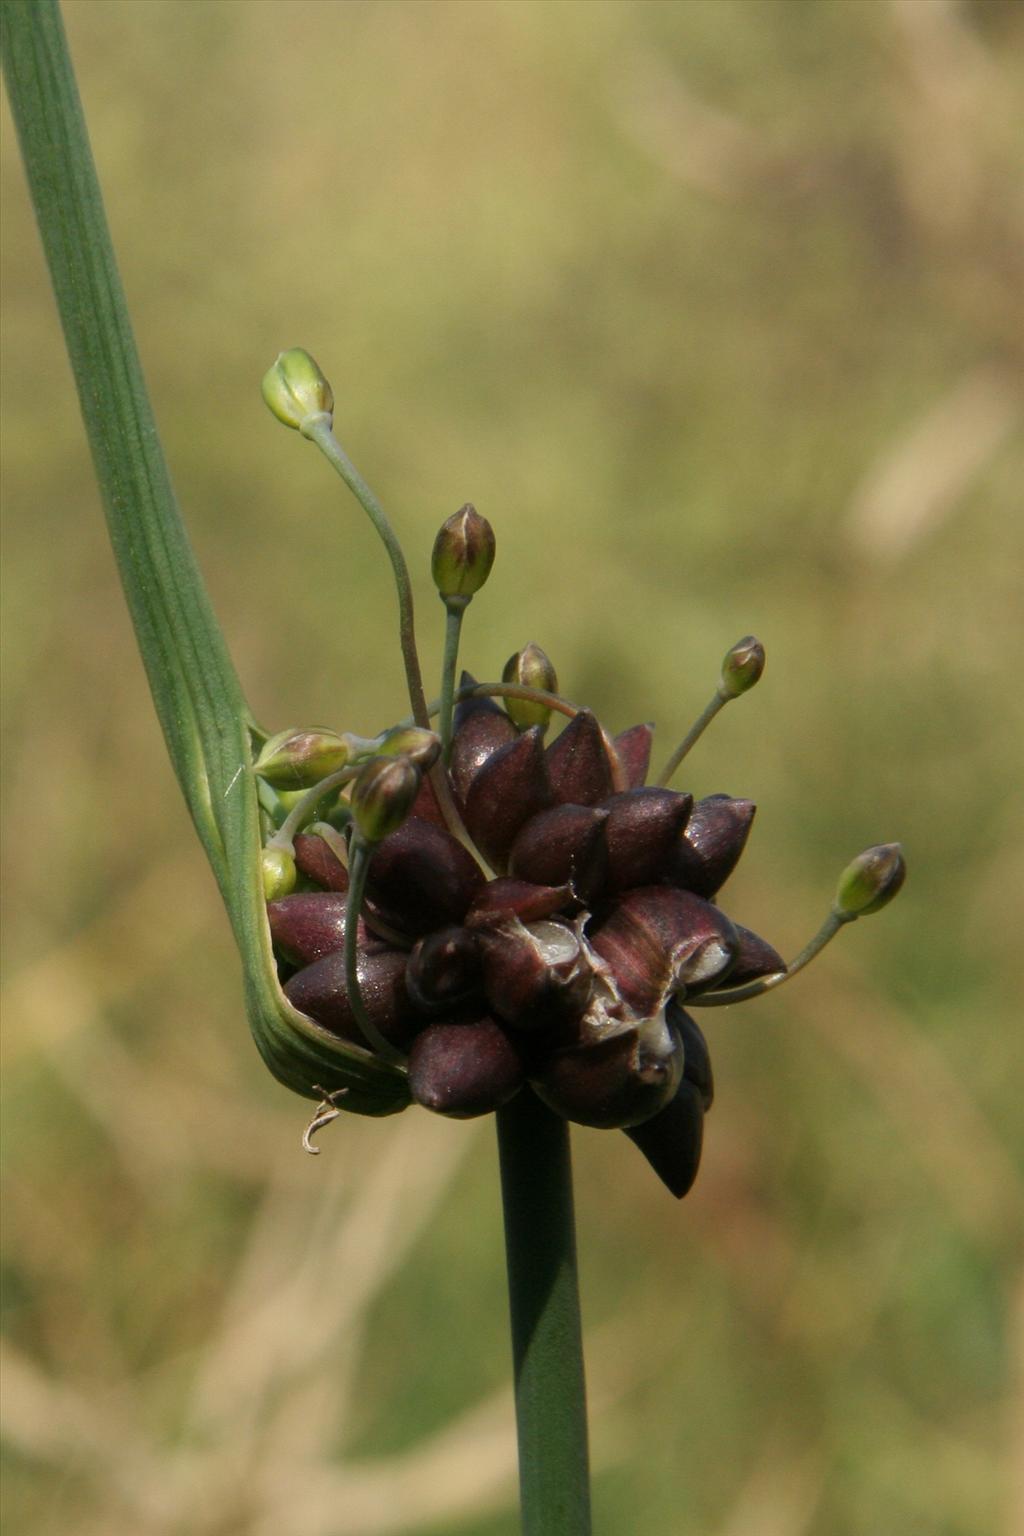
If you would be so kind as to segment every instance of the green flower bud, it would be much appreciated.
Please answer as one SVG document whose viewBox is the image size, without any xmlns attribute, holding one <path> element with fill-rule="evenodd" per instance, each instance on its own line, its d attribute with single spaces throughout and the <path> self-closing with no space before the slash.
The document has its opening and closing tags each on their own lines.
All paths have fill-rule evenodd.
<svg viewBox="0 0 1024 1536">
<path fill-rule="evenodd" d="M 849 864 L 840 877 L 835 898 L 835 909 L 837 914 L 848 920 L 873 913 L 887 905 L 902 887 L 907 872 L 900 844 L 876 845 L 863 851 Z"/>
<path fill-rule="evenodd" d="M 283 423 L 308 435 L 306 424 L 313 418 L 326 416 L 329 423 L 333 418 L 334 400 L 332 388 L 314 359 L 303 348 L 292 348 L 280 354 L 263 378 L 261 387 L 264 400 L 275 416 Z"/>
<path fill-rule="evenodd" d="M 350 759 L 350 743 L 343 737 L 332 731 L 314 728 L 304 730 L 289 728 L 268 739 L 262 748 L 255 764 L 255 771 L 276 788 L 286 790 L 311 787 L 322 779 L 344 767 Z"/>
<path fill-rule="evenodd" d="M 550 659 L 539 646 L 531 642 L 508 659 L 502 671 L 502 681 L 521 685 L 552 693 L 557 692 L 557 677 Z M 521 699 L 508 698 L 503 701 L 507 713 L 522 730 L 535 725 L 547 728 L 552 710 L 543 704 Z"/>
<path fill-rule="evenodd" d="M 287 895 L 294 889 L 297 877 L 294 856 L 287 850 L 278 846 L 270 846 L 262 850 L 261 861 L 261 868 L 263 887 L 266 900 L 271 901 Z"/>
<path fill-rule="evenodd" d="M 745 636 L 730 649 L 723 660 L 721 675 L 721 689 L 731 698 L 736 698 L 754 686 L 762 675 L 765 664 L 765 651 L 760 642 L 753 636 Z"/>
<path fill-rule="evenodd" d="M 427 773 L 437 760 L 441 749 L 441 741 L 438 734 L 430 730 L 416 726 L 401 726 L 387 731 L 381 740 L 378 749 L 380 754 L 389 757 L 407 756 L 419 769 L 421 773 Z"/>
<path fill-rule="evenodd" d="M 410 812 L 419 790 L 421 777 L 418 767 L 407 757 L 379 757 L 366 764 L 355 781 L 351 799 L 353 817 L 360 833 L 370 843 L 380 842 L 402 825 Z"/>
<path fill-rule="evenodd" d="M 436 537 L 432 557 L 432 576 L 442 599 L 461 598 L 468 600 L 485 584 L 492 567 L 495 555 L 495 537 L 491 524 L 468 503 L 443 523 Z"/>
</svg>

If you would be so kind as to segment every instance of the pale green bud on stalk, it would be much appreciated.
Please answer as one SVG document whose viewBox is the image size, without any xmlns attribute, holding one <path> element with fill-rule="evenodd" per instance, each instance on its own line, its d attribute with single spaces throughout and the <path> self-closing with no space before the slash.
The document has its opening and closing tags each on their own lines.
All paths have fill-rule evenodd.
<svg viewBox="0 0 1024 1536">
<path fill-rule="evenodd" d="M 440 736 L 436 732 L 416 726 L 399 726 L 387 731 L 379 740 L 378 753 L 388 757 L 408 757 L 419 769 L 421 773 L 427 773 L 440 756 L 441 744 Z"/>
<path fill-rule="evenodd" d="M 263 378 L 261 387 L 264 400 L 278 420 L 308 437 L 314 424 L 325 420 L 328 427 L 332 424 L 334 404 L 332 388 L 312 356 L 302 348 L 292 348 L 281 353 Z"/>
<path fill-rule="evenodd" d="M 297 875 L 294 857 L 286 848 L 279 846 L 269 846 L 262 851 L 261 860 L 261 870 L 264 893 L 267 901 L 272 901 L 291 893 L 295 886 Z"/>
<path fill-rule="evenodd" d="M 501 681 L 556 694 L 558 685 L 556 672 L 547 654 L 532 641 L 510 657 L 503 668 Z M 522 730 L 537 725 L 546 728 L 550 720 L 551 708 L 543 703 L 511 697 L 504 699 L 505 711 Z"/>
<path fill-rule="evenodd" d="M 442 667 L 442 686 L 438 720 L 444 763 L 450 758 L 453 718 L 453 704 L 458 653 L 463 615 L 473 597 L 487 581 L 495 556 L 495 536 L 489 522 L 468 502 L 442 525 L 436 537 L 432 554 L 432 576 L 446 610 L 445 640 Z"/>
<path fill-rule="evenodd" d="M 728 698 L 738 697 L 756 685 L 763 673 L 765 664 L 765 651 L 761 643 L 754 636 L 746 636 L 738 642 L 727 652 L 722 664 L 720 690 Z"/>
<path fill-rule="evenodd" d="M 753 636 L 746 636 L 731 647 L 723 659 L 720 679 L 713 696 L 670 756 L 656 781 L 659 786 L 667 785 L 687 755 L 714 719 L 729 702 L 740 697 L 756 685 L 763 673 L 765 664 L 765 651 L 761 643 Z"/>
<path fill-rule="evenodd" d="M 906 868 L 900 844 L 875 845 L 861 852 L 843 871 L 838 884 L 834 904 L 835 912 L 842 920 L 847 921 L 877 912 L 889 903 L 902 887 L 906 876 Z"/>
<path fill-rule="evenodd" d="M 286 790 L 308 788 L 346 765 L 351 758 L 351 741 L 334 732 L 320 728 L 302 729 L 289 728 L 270 738 L 264 745 L 254 766 L 257 773 L 276 788 Z"/>
<path fill-rule="evenodd" d="M 761 995 L 789 981 L 812 961 L 845 925 L 880 910 L 889 903 L 902 887 L 906 876 L 906 867 L 900 844 L 894 843 L 869 847 L 851 861 L 840 877 L 832 905 L 819 930 L 792 962 L 781 972 L 757 979 L 745 985 L 689 999 L 687 1006 L 708 1007 L 723 1006 Z"/>
<path fill-rule="evenodd" d="M 488 579 L 495 556 L 495 537 L 491 524 L 469 502 L 443 523 L 436 537 L 432 555 L 432 576 L 443 601 L 462 600 L 465 604 L 479 591 Z"/>
<path fill-rule="evenodd" d="M 420 788 L 421 773 L 408 757 L 381 757 L 371 761 L 361 771 L 353 787 L 351 799 L 352 814 L 358 831 L 366 842 L 372 844 L 379 842 L 400 827 L 410 812 Z"/>
</svg>

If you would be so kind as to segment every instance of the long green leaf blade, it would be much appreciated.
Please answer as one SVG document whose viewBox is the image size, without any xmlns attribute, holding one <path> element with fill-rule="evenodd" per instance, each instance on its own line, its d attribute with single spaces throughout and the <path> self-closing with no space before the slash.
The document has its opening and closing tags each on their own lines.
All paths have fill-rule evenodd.
<svg viewBox="0 0 1024 1536">
<path fill-rule="evenodd" d="M 250 715 L 181 521 L 151 409 L 113 251 L 57 0 L 4 0 L 0 7 L 0 40 L 9 95 L 118 566 L 159 719 L 176 774 L 227 906 L 245 969 L 247 1010 L 256 1043 L 275 1076 L 301 1094 L 315 1095 L 315 1085 L 348 1088 L 343 1107 L 369 1114 L 390 1113 L 409 1102 L 405 1077 L 360 1049 L 338 1040 L 290 1007 L 277 984 L 259 881 L 259 817 L 252 770 Z"/>
<path fill-rule="evenodd" d="M 4 60 L 10 98 L 113 544 L 157 711 L 178 778 L 200 835 L 222 884 L 225 878 L 222 798 L 240 762 L 239 741 L 244 731 L 244 700 L 185 535 L 154 423 L 110 241 L 81 108 L 55 0 L 14 0 L 2 7 Z"/>
</svg>

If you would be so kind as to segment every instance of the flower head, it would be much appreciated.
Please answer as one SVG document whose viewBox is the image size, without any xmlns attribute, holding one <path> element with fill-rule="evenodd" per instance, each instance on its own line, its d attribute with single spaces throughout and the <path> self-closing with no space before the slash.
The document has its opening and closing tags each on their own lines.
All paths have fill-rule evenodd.
<svg viewBox="0 0 1024 1536">
<path fill-rule="evenodd" d="M 717 898 L 745 848 L 755 810 L 752 801 L 719 793 L 699 798 L 669 786 L 676 770 L 717 712 L 755 687 L 765 668 L 764 646 L 748 635 L 726 652 L 715 694 L 651 783 L 652 726 L 640 723 L 613 737 L 590 711 L 561 698 L 551 660 L 533 643 L 511 655 L 500 683 L 479 684 L 466 672 L 456 689 L 458 647 L 466 606 L 489 576 L 496 546 L 490 524 L 468 504 L 443 524 L 435 543 L 431 567 L 448 615 L 440 701 L 427 707 L 415 645 L 411 592 L 403 555 L 381 507 L 332 434 L 330 387 L 308 355 L 297 349 L 280 357 L 263 385 L 272 410 L 315 442 L 362 504 L 388 550 L 399 600 L 399 630 L 413 719 L 371 738 L 292 730 L 256 745 L 267 838 L 263 869 L 270 929 L 290 1022 L 317 1030 L 318 1047 L 334 1041 L 342 1080 L 327 1090 L 331 1104 L 348 1091 L 344 1073 L 371 1067 L 416 1103 L 439 1114 L 466 1119 L 496 1110 L 520 1092 L 534 1092 L 554 1113 L 586 1126 L 624 1129 L 674 1195 L 685 1195 L 696 1175 L 713 1086 L 708 1046 L 690 1010 L 742 1001 L 780 985 L 806 965 L 843 925 L 881 909 L 899 889 L 906 871 L 898 844 L 870 848 L 847 868 L 821 930 L 788 967 L 770 943 L 726 915 Z M 400 1105 L 392 1091 L 360 1112 L 389 1112 Z M 563 728 L 546 739 L 556 714 Z"/>
<path fill-rule="evenodd" d="M 613 740 L 587 710 L 573 710 L 564 730 L 545 746 L 540 726 L 521 729 L 493 698 L 475 696 L 472 679 L 464 679 L 446 778 L 467 842 L 445 825 L 430 780 L 424 781 L 408 819 L 378 842 L 369 865 L 357 944 L 358 991 L 377 1031 L 405 1056 L 413 1100 L 436 1113 L 465 1118 L 493 1111 L 528 1084 L 553 1110 L 582 1125 L 627 1129 L 672 1189 L 682 1194 L 696 1171 L 694 1147 L 711 1093 L 707 1048 L 684 1002 L 727 985 L 785 971 L 783 960 L 768 943 L 731 921 L 713 901 L 746 844 L 754 807 L 721 794 L 694 802 L 691 794 L 644 784 L 651 732 L 640 726 Z M 295 839 L 295 859 L 306 888 L 269 903 L 270 928 L 282 963 L 285 994 L 296 1008 L 345 1040 L 364 1041 L 344 965 L 347 871 L 325 840 L 315 833 Z M 396 759 L 377 758 L 356 785 L 397 777 Z"/>
</svg>

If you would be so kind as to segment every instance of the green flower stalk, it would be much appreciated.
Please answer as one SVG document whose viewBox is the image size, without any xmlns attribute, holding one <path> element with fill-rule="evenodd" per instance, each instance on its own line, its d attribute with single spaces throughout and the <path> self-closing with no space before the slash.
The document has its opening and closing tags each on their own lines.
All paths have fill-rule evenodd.
<svg viewBox="0 0 1024 1536">
<path fill-rule="evenodd" d="M 724 706 L 731 701 L 738 698 L 755 686 L 764 671 L 766 650 L 754 636 L 747 636 L 736 643 L 726 654 L 723 660 L 719 683 L 713 696 L 669 758 L 657 780 L 661 787 L 670 783 L 677 770 L 704 732 Z"/>
<path fill-rule="evenodd" d="M 845 925 L 881 910 L 898 894 L 906 878 L 906 866 L 901 846 L 895 843 L 870 847 L 855 857 L 841 874 L 833 903 L 818 931 L 791 962 L 774 973 L 765 975 L 744 985 L 692 1000 L 694 1006 L 721 1006 L 750 999 L 775 989 L 795 976 L 817 956 Z"/>
</svg>

